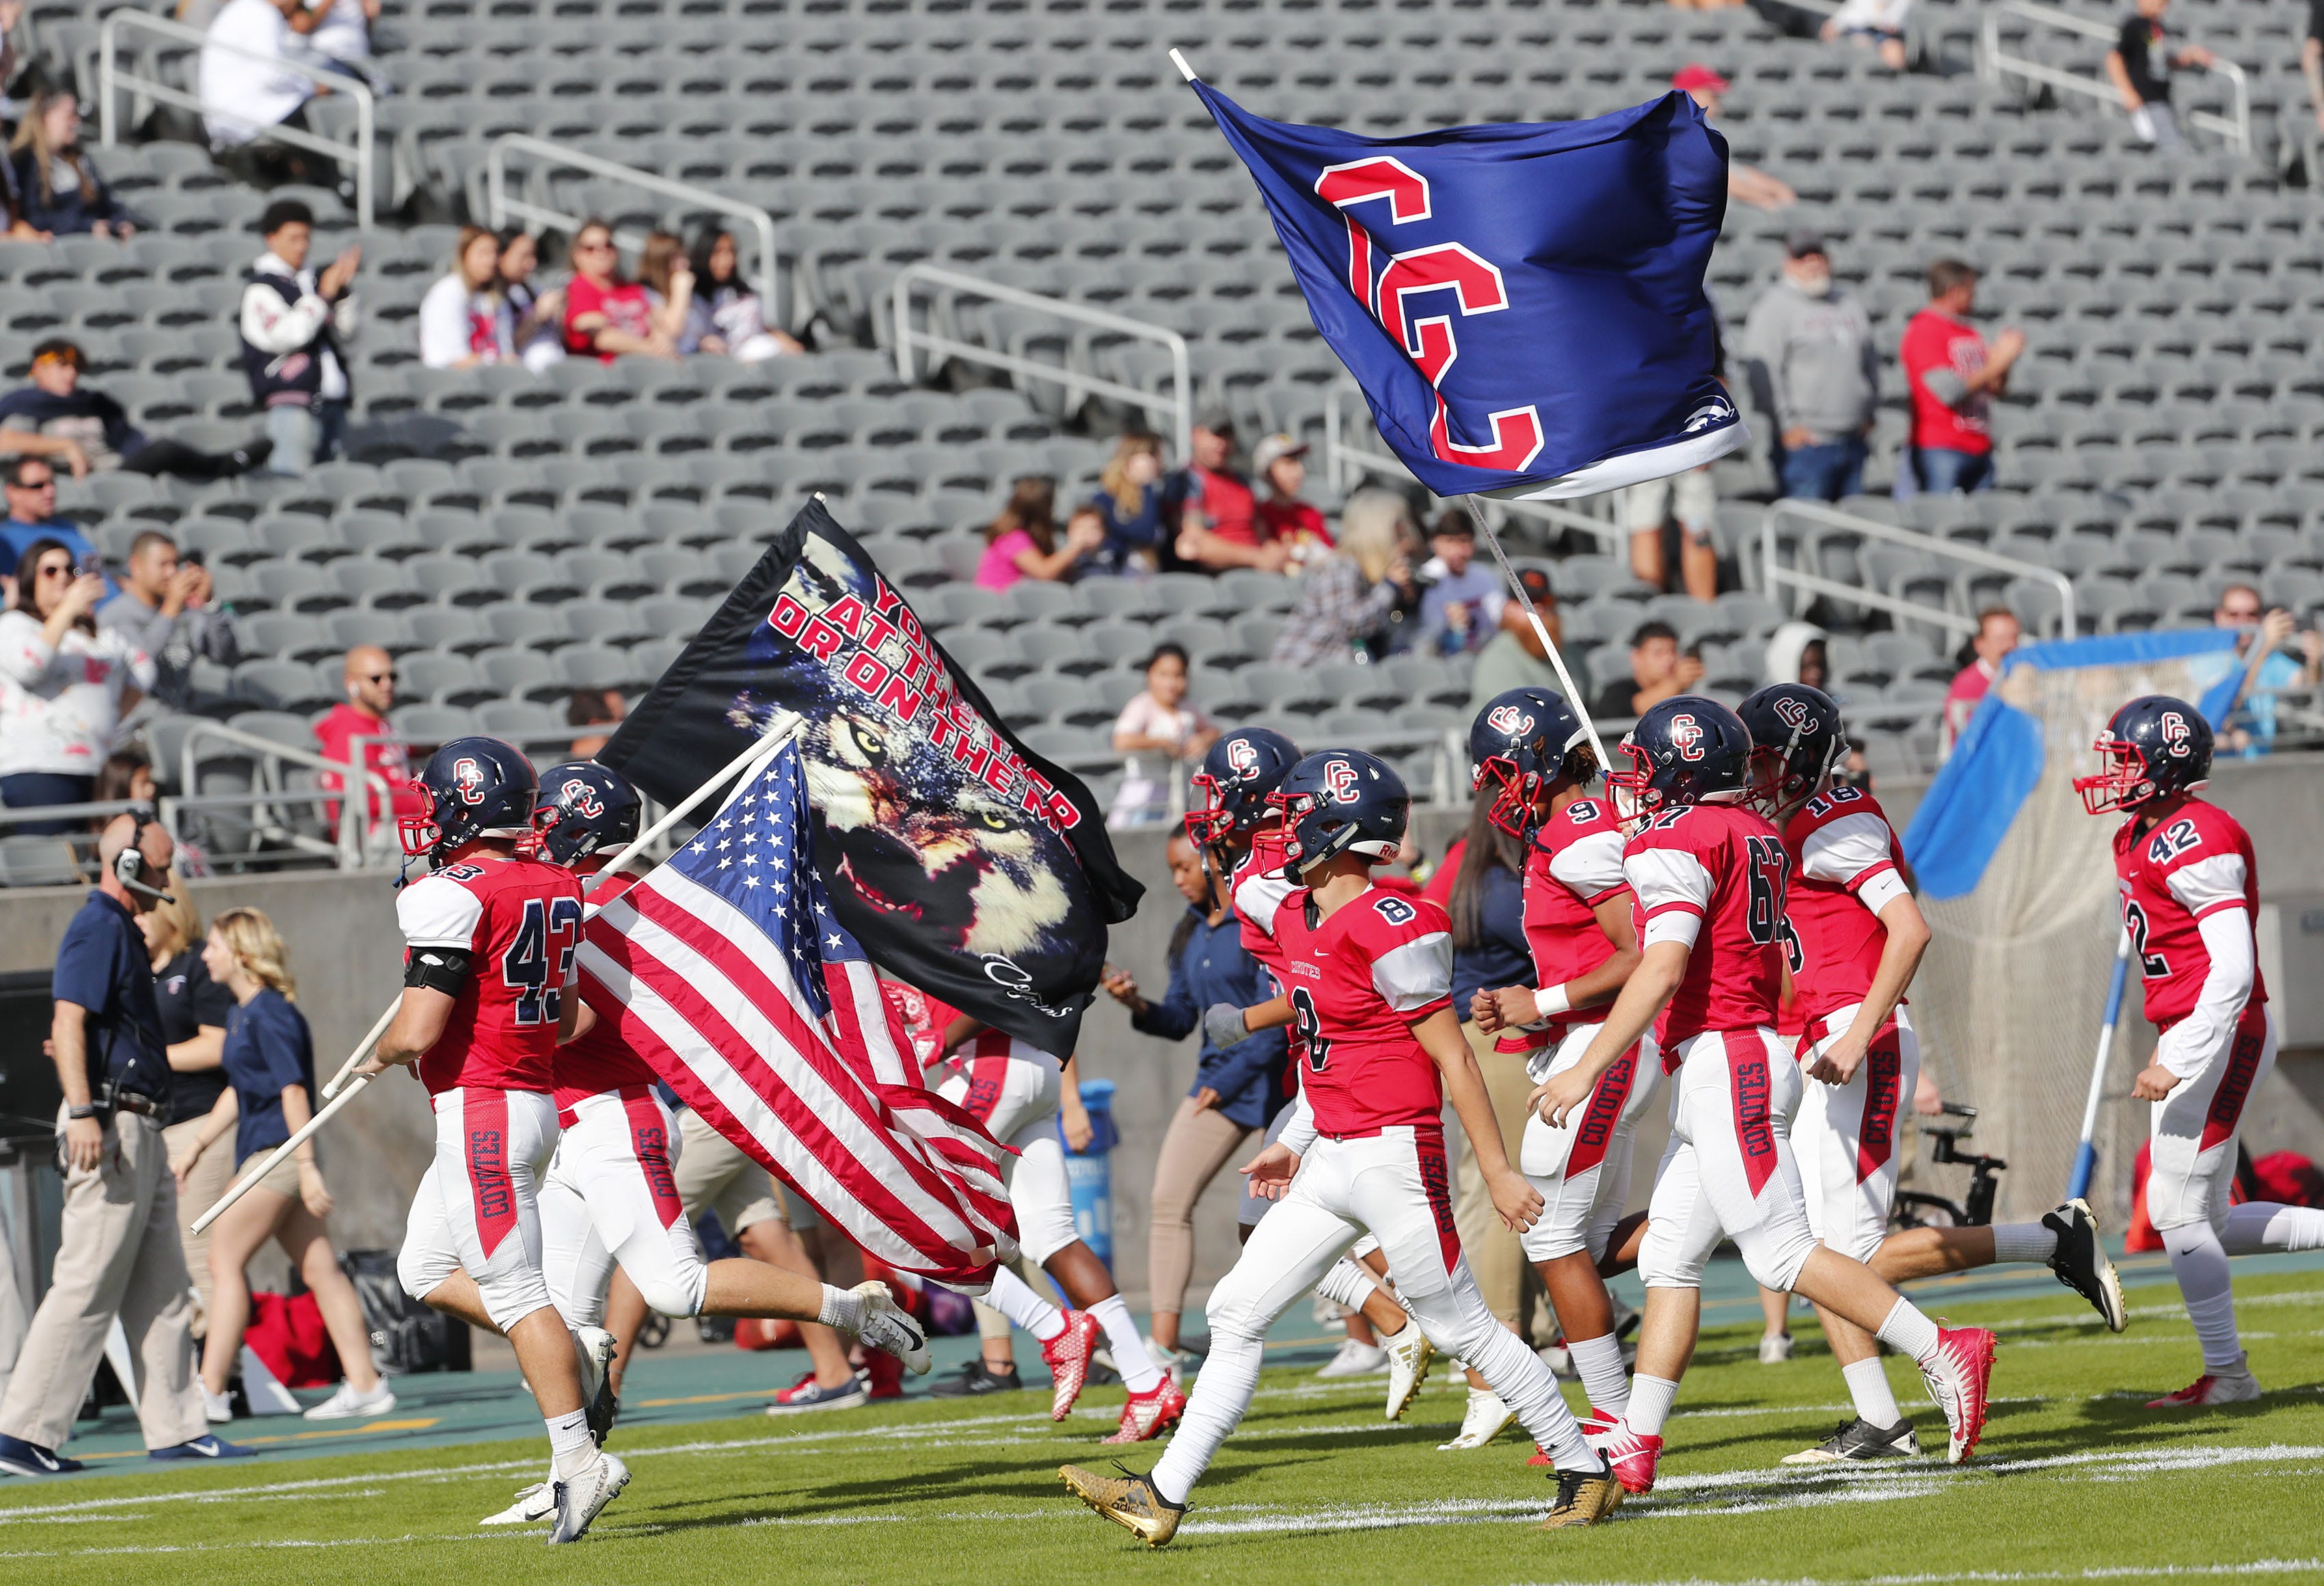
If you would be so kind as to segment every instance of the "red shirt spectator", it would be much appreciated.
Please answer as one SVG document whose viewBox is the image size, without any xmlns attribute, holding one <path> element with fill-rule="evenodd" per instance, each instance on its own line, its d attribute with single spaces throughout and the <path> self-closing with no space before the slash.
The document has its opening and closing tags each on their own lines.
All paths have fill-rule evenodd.
<svg viewBox="0 0 2324 1586">
<path fill-rule="evenodd" d="M 347 653 L 345 663 L 345 681 L 348 697 L 317 722 L 314 730 L 322 757 L 344 763 L 353 762 L 352 740 L 366 738 L 361 764 L 385 781 L 392 795 L 387 807 L 367 799 L 366 825 L 374 829 L 388 822 L 425 814 L 425 798 L 410 787 L 411 773 L 407 747 L 384 718 L 394 705 L 395 674 L 392 659 L 382 648 L 358 645 Z M 343 779 L 332 773 L 318 773 L 318 784 L 324 789 L 336 791 L 343 786 Z M 337 822 L 337 806 L 326 806 L 326 820 Z"/>
<path fill-rule="evenodd" d="M 1951 681 L 1944 706 L 1941 754 L 1949 757 L 1958 738 L 1978 709 L 2007 654 L 2018 647 L 2022 628 L 2012 612 L 1996 606 L 1980 613 L 1978 632 L 1970 643 L 1974 659 Z"/>
<path fill-rule="evenodd" d="M 1180 564 L 1212 572 L 1241 566 L 1281 572 L 1287 558 L 1286 548 L 1266 537 L 1259 520 L 1257 496 L 1250 482 L 1228 466 L 1235 447 L 1231 420 L 1222 410 L 1204 414 L 1191 429 L 1191 454 L 1186 466 L 1172 477 L 1164 493 L 1164 518 L 1178 526 L 1174 549 Z"/>
<path fill-rule="evenodd" d="M 1287 435 L 1277 433 L 1260 441 L 1253 455 L 1254 472 L 1268 486 L 1269 497 L 1256 505 L 1256 521 L 1263 539 L 1283 546 L 1294 566 L 1322 558 L 1333 549 L 1335 542 L 1320 511 L 1299 498 L 1305 476 L 1305 457 L 1309 448 Z"/>
<path fill-rule="evenodd" d="M 1982 455 L 1993 447 L 1987 419 L 1989 401 L 1984 392 L 1969 388 L 1987 369 L 1987 346 L 1980 332 L 1932 303 L 1912 317 L 1902 338 L 1901 357 L 1913 396 L 1913 445 Z"/>
<path fill-rule="evenodd" d="M 595 332 L 576 331 L 574 322 L 586 315 L 604 315 L 608 327 L 644 341 L 652 335 L 651 305 L 645 287 L 636 283 L 598 283 L 576 274 L 567 287 L 563 339 L 568 355 L 584 355 L 595 352 Z M 617 354 L 598 351 L 602 362 L 612 363 Z"/>
</svg>

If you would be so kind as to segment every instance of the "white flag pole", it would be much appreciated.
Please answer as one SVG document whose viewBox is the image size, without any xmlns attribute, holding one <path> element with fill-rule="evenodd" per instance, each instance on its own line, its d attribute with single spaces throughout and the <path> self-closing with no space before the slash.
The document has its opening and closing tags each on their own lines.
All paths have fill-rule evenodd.
<svg viewBox="0 0 2324 1586">
<path fill-rule="evenodd" d="M 1477 528 L 1488 542 L 1510 588 L 1511 595 L 1526 615 L 1589 737 L 1602 772 L 1615 769 L 1591 719 L 1591 704 L 1576 685 L 1556 646 L 1526 592 L 1505 550 L 1472 494 L 1461 497 Z"/>
</svg>

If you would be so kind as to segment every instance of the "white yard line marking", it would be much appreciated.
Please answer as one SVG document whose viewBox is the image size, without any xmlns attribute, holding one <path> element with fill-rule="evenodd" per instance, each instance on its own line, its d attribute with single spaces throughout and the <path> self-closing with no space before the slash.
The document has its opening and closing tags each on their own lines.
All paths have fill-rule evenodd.
<svg viewBox="0 0 2324 1586">
<path fill-rule="evenodd" d="M 1700 1577 L 1665 1581 L 1660 1586 L 1941 1586 L 1947 1582 L 2010 1582 L 2104 1581 L 2153 1578 L 2202 1578 L 2304 1573 L 2324 1571 L 2324 1558 L 2257 1560 L 2240 1563 L 2187 1565 L 2100 1565 L 2076 1571 L 1967 1571 L 1887 1575 L 1841 1580 L 1810 1577 L 1760 1577 L 1736 1579 Z M 1558 1586 L 1635 1586 L 1635 1582 L 1561 1582 Z"/>
</svg>

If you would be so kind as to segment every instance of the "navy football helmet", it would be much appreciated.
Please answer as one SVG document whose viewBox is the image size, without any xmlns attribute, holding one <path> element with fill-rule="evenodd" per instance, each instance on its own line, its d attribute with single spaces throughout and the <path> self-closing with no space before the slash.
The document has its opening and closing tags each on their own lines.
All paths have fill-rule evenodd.
<svg viewBox="0 0 2324 1586">
<path fill-rule="evenodd" d="M 1773 817 L 1811 798 L 1848 755 L 1847 737 L 1838 705 L 1821 690 L 1799 683 L 1779 683 L 1758 689 L 1744 700 L 1737 712 L 1752 739 L 1754 764 L 1750 800 Z"/>
<path fill-rule="evenodd" d="M 1379 757 L 1359 751 L 1333 750 L 1308 755 L 1296 764 L 1267 802 L 1283 811 L 1286 862 L 1283 873 L 1295 879 L 1344 851 L 1384 860 L 1399 848 L 1409 820 L 1410 796 L 1399 775 Z"/>
<path fill-rule="evenodd" d="M 1626 819 L 1644 818 L 1682 806 L 1739 799 L 1748 789 L 1752 738 L 1739 717 L 1729 707 L 1705 696 L 1681 694 L 1648 709 L 1616 750 L 1632 761 L 1630 770 L 1609 770 L 1607 779 L 1619 814 Z"/>
<path fill-rule="evenodd" d="M 1199 847 L 1209 847 L 1250 829 L 1266 816 L 1270 797 L 1300 758 L 1297 747 L 1281 733 L 1264 728 L 1242 728 L 1224 734 L 1213 744 L 1190 782 L 1204 807 L 1183 816 L 1185 834 Z"/>
<path fill-rule="evenodd" d="M 538 779 L 530 761 L 514 746 L 495 738 L 471 735 L 449 741 L 434 753 L 410 785 L 427 802 L 421 814 L 399 818 L 399 834 L 405 856 L 438 859 L 472 840 L 484 836 L 522 838 L 530 836 Z"/>
<path fill-rule="evenodd" d="M 1487 815 L 1494 825 L 1509 835 L 1524 839 L 1538 822 L 1537 807 L 1541 797 L 1559 779 L 1585 782 L 1596 769 L 1584 723 L 1561 694 L 1547 689 L 1529 687 L 1507 690 L 1490 699 L 1474 720 L 1468 740 L 1473 766 L 1472 791 L 1492 785 L 1496 789 Z"/>
<path fill-rule="evenodd" d="M 642 799 L 623 778 L 591 760 L 558 764 L 542 776 L 532 812 L 532 825 L 540 838 L 543 854 L 552 862 L 565 867 L 595 853 L 613 853 L 634 839 L 641 827 Z"/>
<path fill-rule="evenodd" d="M 2135 698 L 2117 710 L 2092 745 L 2102 759 L 2102 770 L 2096 775 L 2073 779 L 2088 811 L 2094 815 L 2136 808 L 2157 798 L 2194 791 L 2207 783 L 2211 769 L 2215 734 L 2197 707 L 2173 696 L 2153 695 Z"/>
</svg>

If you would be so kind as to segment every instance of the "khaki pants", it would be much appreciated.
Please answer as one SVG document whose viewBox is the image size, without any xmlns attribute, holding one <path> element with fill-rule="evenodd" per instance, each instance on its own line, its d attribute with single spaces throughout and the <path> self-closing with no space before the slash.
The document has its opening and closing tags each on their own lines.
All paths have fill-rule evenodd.
<svg viewBox="0 0 2324 1586">
<path fill-rule="evenodd" d="M 1523 1308 L 1525 1263 L 1517 1234 L 1503 1225 L 1493 1205 L 1481 1172 L 1463 1130 L 1456 1158 L 1454 1218 L 1463 1249 L 1485 1304 L 1498 1320 L 1513 1328 L 1518 1324 Z M 1462 1026 L 1480 1067 L 1499 1122 L 1505 1155 L 1513 1166 L 1518 1160 L 1526 1114 L 1525 1103 L 1533 1085 L 1522 1056 L 1494 1051 L 1496 1037 L 1481 1034 L 1471 1021 Z"/>
<path fill-rule="evenodd" d="M 198 1157 L 178 1195 L 178 1218 L 182 1250 L 199 1304 L 192 1321 L 192 1336 L 202 1339 L 211 1296 L 211 1284 L 208 1257 L 211 1231 L 192 1232 L 192 1223 L 226 1192 L 234 1180 L 234 1132 L 229 1130 Z M 165 1148 L 171 1150 L 199 1134 L 206 1118 L 198 1117 L 172 1123 L 162 1132 Z"/>
<path fill-rule="evenodd" d="M 1149 1308 L 1176 1314 L 1181 1312 L 1194 1262 L 1193 1216 L 1196 1203 L 1209 1184 L 1254 1131 L 1212 1109 L 1196 1110 L 1191 1098 L 1183 1100 L 1159 1148 L 1150 1199 L 1149 1270 Z"/>
<path fill-rule="evenodd" d="M 27 1318 L 17 1278 L 14 1255 L 5 1219 L 0 1219 L 0 1398 L 5 1398 L 14 1367 L 25 1335 Z"/>
<path fill-rule="evenodd" d="M 131 1386 L 148 1450 L 182 1444 L 208 1432 L 189 1333 L 193 1304 L 178 1226 L 177 1199 L 161 1128 L 141 1117 L 124 1113 L 107 1125 L 97 1167 L 69 1172 L 53 1281 L 31 1323 L 0 1413 L 0 1433 L 53 1449 L 67 1440 L 116 1314 L 124 1328 L 140 1381 Z"/>
</svg>

